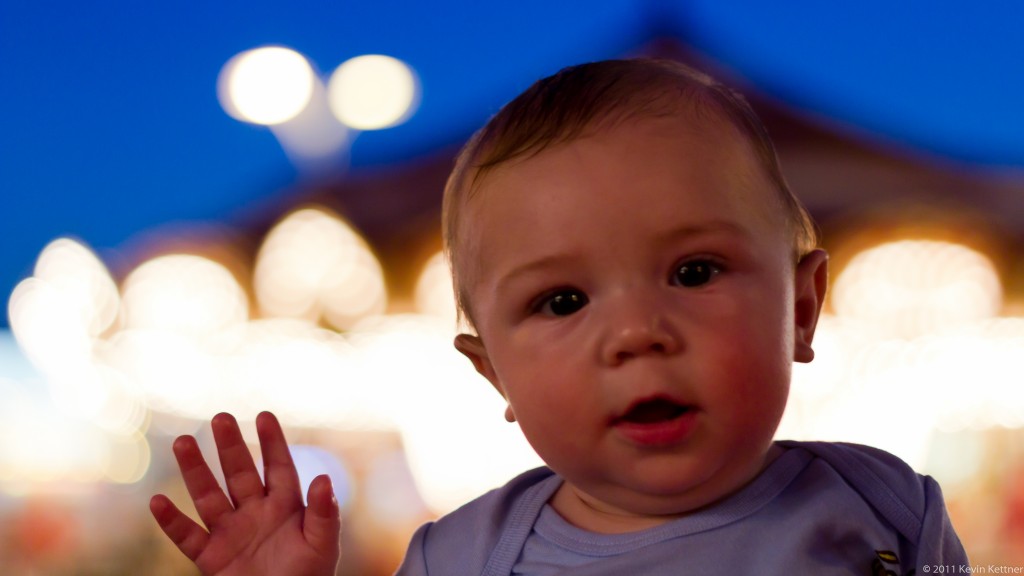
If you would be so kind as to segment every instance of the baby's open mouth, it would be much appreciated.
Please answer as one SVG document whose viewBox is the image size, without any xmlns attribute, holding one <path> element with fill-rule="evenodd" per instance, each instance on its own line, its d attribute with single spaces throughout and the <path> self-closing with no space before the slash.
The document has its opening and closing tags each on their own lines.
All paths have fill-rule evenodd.
<svg viewBox="0 0 1024 576">
<path fill-rule="evenodd" d="M 693 407 L 680 404 L 665 398 L 655 398 L 636 403 L 624 414 L 616 419 L 620 423 L 643 424 L 653 424 L 673 420 L 690 411 Z"/>
</svg>

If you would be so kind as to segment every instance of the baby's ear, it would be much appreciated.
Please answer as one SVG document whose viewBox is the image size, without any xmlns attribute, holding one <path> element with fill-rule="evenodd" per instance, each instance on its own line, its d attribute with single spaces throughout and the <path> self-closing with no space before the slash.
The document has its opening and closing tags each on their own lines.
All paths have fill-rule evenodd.
<svg viewBox="0 0 1024 576">
<path fill-rule="evenodd" d="M 475 335 L 465 334 L 460 334 L 455 337 L 454 345 L 457 350 L 470 359 L 478 373 L 483 376 L 504 396 L 503 390 L 497 377 L 485 346 L 480 337 Z"/>
<path fill-rule="evenodd" d="M 826 292 L 828 280 L 828 254 L 823 250 L 817 249 L 803 257 L 797 265 L 795 273 L 794 298 L 794 361 L 806 363 L 812 361 L 814 357 L 812 342 Z"/>
<path fill-rule="evenodd" d="M 477 371 L 487 379 L 498 392 L 507 402 L 507 397 L 491 362 L 485 346 L 480 337 L 468 334 L 458 334 L 454 341 L 454 347 L 471 360 Z M 510 403 L 505 410 L 505 419 L 509 422 L 515 422 L 516 418 Z"/>
</svg>

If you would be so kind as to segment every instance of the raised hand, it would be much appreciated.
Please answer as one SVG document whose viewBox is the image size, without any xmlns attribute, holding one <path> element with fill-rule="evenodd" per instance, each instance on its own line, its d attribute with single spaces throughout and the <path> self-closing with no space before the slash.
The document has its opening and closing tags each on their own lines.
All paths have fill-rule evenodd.
<svg viewBox="0 0 1024 576">
<path fill-rule="evenodd" d="M 163 531 L 185 555 L 195 563 L 204 576 L 279 576 L 334 576 L 340 555 L 340 514 L 329 477 L 322 475 L 312 480 L 307 497 L 308 506 L 304 506 L 298 476 L 279 423 L 271 413 L 263 412 L 257 418 L 256 423 L 264 465 L 264 486 L 235 419 L 224 412 L 212 418 L 212 429 L 227 487 L 228 495 L 221 489 L 202 455 L 194 437 L 181 436 L 174 442 L 173 450 L 187 488 L 205 528 L 184 514 L 164 495 L 155 495 L 150 502 L 151 512 Z"/>
</svg>

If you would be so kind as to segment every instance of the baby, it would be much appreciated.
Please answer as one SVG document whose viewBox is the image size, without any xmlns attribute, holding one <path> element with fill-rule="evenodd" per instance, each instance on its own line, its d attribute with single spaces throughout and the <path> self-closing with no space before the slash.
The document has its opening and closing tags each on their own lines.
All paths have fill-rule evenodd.
<svg viewBox="0 0 1024 576">
<path fill-rule="evenodd" d="M 461 151 L 444 196 L 444 234 L 460 311 L 475 333 L 458 335 L 454 344 L 507 401 L 506 419 L 517 423 L 548 467 L 532 470 L 416 532 L 399 575 L 825 574 L 909 574 L 927 565 L 967 565 L 967 557 L 949 521 L 938 485 L 882 450 L 847 444 L 772 442 L 787 401 L 792 361 L 812 361 L 812 341 L 827 282 L 827 254 L 818 248 L 815 226 L 786 185 L 766 131 L 745 100 L 705 75 L 673 61 L 629 60 L 577 65 L 540 81 L 502 109 Z M 221 413 L 211 423 L 229 490 L 221 491 L 191 436 L 177 439 L 173 449 L 205 529 L 186 517 L 164 496 L 153 497 L 151 511 L 167 535 L 206 574 L 331 575 L 338 561 L 339 511 L 326 475 L 311 483 L 305 508 L 283 434 L 272 414 L 256 419 L 267 476 L 262 483 L 233 418 Z"/>
</svg>

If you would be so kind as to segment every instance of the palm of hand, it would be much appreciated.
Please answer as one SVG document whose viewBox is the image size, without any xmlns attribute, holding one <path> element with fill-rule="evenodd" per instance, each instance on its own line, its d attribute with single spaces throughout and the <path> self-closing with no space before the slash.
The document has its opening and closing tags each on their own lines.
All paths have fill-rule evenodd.
<svg viewBox="0 0 1024 576">
<path fill-rule="evenodd" d="M 206 529 L 187 517 L 163 495 L 154 496 L 151 509 L 159 525 L 176 546 L 207 576 L 261 575 L 330 576 L 334 574 L 340 553 L 339 546 L 340 521 L 329 478 L 323 475 L 314 480 L 308 494 L 308 507 L 303 505 L 297 474 L 279 425 L 272 415 L 264 413 L 256 420 L 265 466 L 266 484 L 260 477 L 233 418 L 223 413 L 213 420 L 214 435 L 230 498 L 221 490 L 192 437 L 181 437 L 174 443 L 174 451 L 187 488 Z"/>
<path fill-rule="evenodd" d="M 316 555 L 302 536 L 301 509 L 293 509 L 285 503 L 273 501 L 268 498 L 261 502 L 252 502 L 218 519 L 217 524 L 211 528 L 209 541 L 194 562 L 204 574 L 216 574 L 226 576 L 260 574 L 310 574 L 306 566 L 315 566 L 318 562 Z"/>
</svg>

